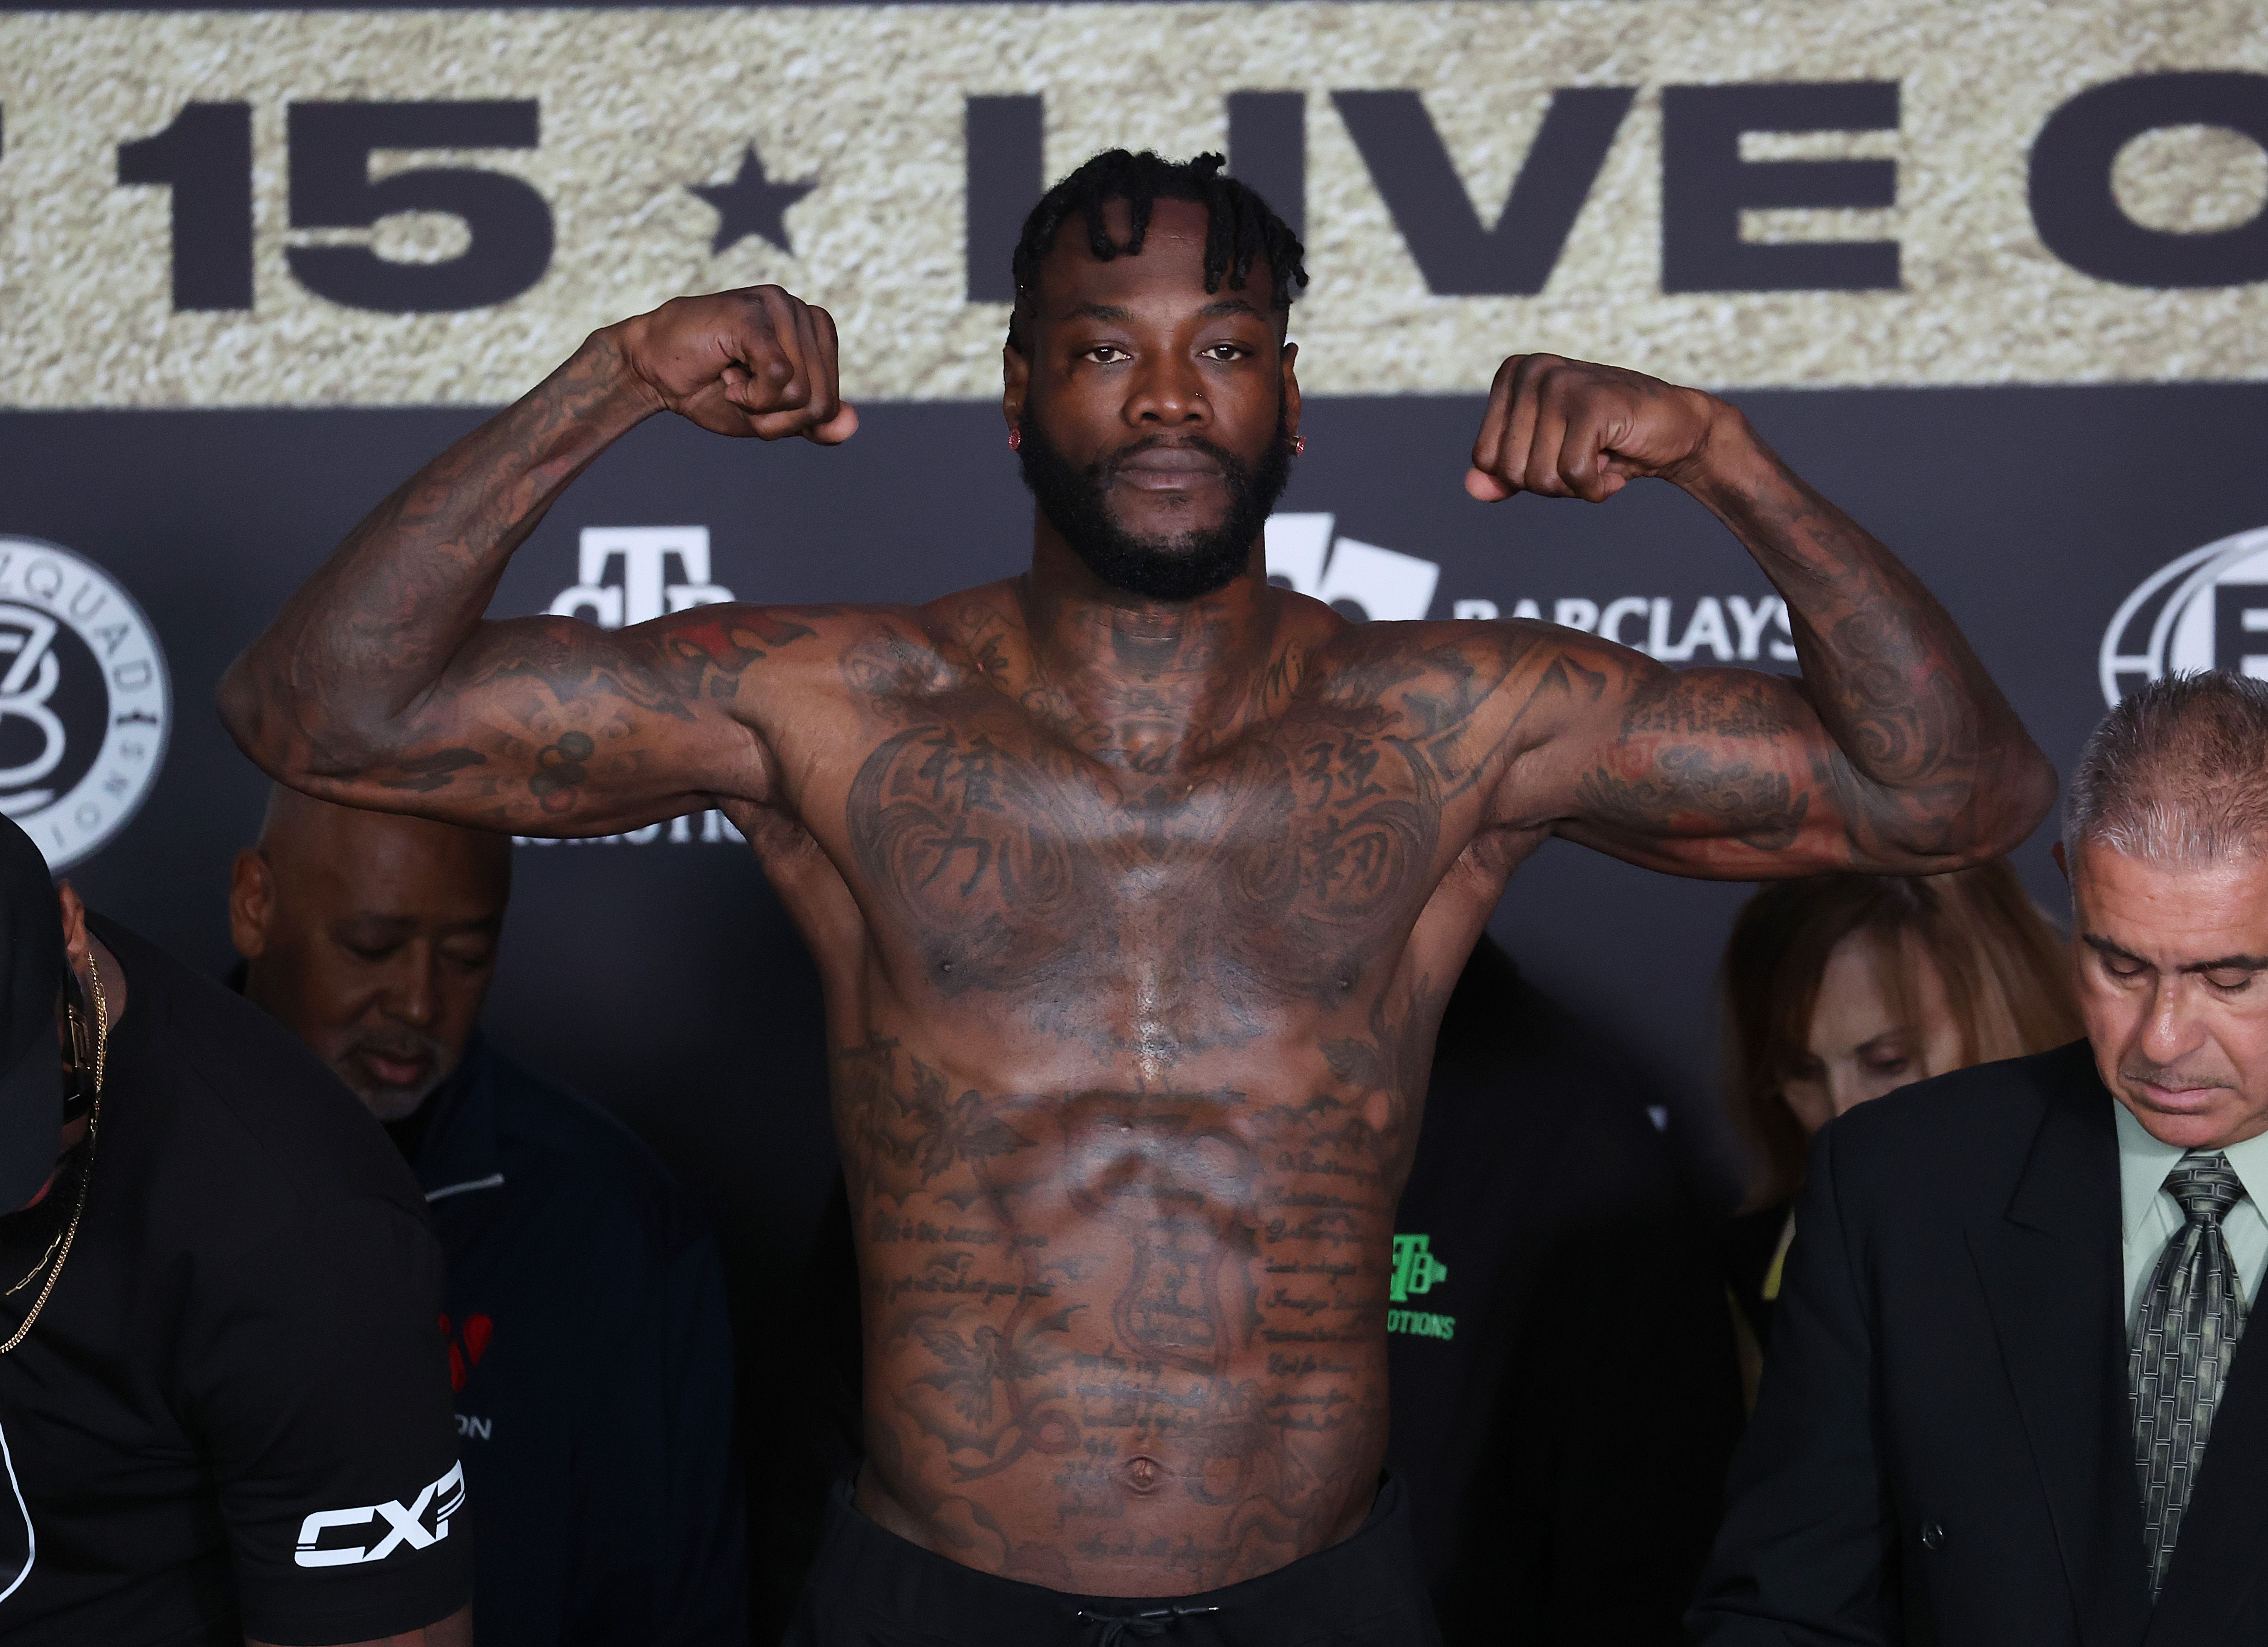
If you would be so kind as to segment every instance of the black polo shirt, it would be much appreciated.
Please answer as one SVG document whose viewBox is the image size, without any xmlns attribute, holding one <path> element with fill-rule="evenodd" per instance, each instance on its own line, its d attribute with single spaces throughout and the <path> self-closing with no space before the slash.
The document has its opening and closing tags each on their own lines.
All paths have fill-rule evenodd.
<svg viewBox="0 0 2268 1647">
<path fill-rule="evenodd" d="M 112 1039 L 87 1205 L 64 1270 L 31 1334 L 0 1364 L 0 1636 L 13 1647 L 158 1647 L 357 1642 L 405 1632 L 446 1617 L 470 1599 L 472 1550 L 441 1331 L 442 1260 L 417 1187 L 380 1129 L 335 1077 L 266 1015 L 109 923 L 94 928 L 124 967 L 130 996 Z M 31 1212 L 0 1220 L 0 1289 L 33 1268 L 76 1199 L 73 1177 Z M 0 1301 L 0 1339 L 15 1331 L 38 1282 Z"/>
</svg>

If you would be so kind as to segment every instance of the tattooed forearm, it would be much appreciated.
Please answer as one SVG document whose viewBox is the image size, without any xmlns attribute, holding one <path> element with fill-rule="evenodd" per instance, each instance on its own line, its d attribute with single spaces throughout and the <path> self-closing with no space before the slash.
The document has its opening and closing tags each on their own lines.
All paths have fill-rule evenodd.
<svg viewBox="0 0 2268 1647">
<path fill-rule="evenodd" d="M 587 346 L 526 396 L 445 452 L 379 504 L 349 535 L 324 567 L 291 598 L 268 631 L 231 669 L 221 687 L 223 715 L 240 745 L 278 776 L 313 772 L 387 744 L 390 729 L 432 689 L 475 632 L 510 557 L 576 474 L 653 407 L 629 379 L 620 354 L 600 339 Z"/>
</svg>

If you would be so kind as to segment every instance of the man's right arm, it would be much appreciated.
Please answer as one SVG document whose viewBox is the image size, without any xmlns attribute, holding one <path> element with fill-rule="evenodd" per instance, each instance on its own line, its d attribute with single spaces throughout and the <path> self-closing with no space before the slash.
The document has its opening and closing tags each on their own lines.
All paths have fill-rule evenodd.
<svg viewBox="0 0 2268 1647">
<path fill-rule="evenodd" d="M 1873 1336 L 1837 1184 L 1834 1129 L 1830 1128 L 1813 1150 L 1754 1417 L 1737 1450 L 1727 1486 L 1726 1514 L 1688 1626 L 1690 1639 L 1704 1647 L 1885 1647 L 1900 1639 L 1896 1529 L 1886 1507 L 1886 1485 L 1873 1415 Z"/>
<path fill-rule="evenodd" d="M 429 464 L 367 516 L 222 680 L 222 717 L 240 746 L 272 777 L 326 799 L 529 834 L 600 834 L 710 805 L 713 797 L 769 800 L 769 756 L 746 711 L 743 677 L 817 633 L 811 616 L 784 608 L 703 607 L 615 633 L 560 616 L 490 621 L 482 616 L 511 555 L 571 482 L 612 442 L 656 411 L 672 410 L 718 434 L 769 440 L 798 436 L 832 445 L 856 430 L 857 415 L 839 400 L 832 319 L 774 287 L 675 301 L 596 334 L 537 388 Z"/>
</svg>

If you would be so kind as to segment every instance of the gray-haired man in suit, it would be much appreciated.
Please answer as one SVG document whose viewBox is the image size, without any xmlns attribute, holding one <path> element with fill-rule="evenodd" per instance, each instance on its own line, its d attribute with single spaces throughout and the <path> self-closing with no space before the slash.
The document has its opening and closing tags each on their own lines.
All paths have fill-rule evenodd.
<svg viewBox="0 0 2268 1647">
<path fill-rule="evenodd" d="M 1856 1111 L 1825 1129 L 1816 1146 L 1756 1418 L 1734 1467 L 1730 1510 L 1691 1624 L 1705 1643 L 2181 1644 L 2268 1641 L 2268 1349 L 2241 1354 L 2246 1312 L 2268 1261 L 2268 682 L 2213 673 L 2159 682 L 2120 704 L 2090 738 L 2071 785 L 2061 861 L 2073 891 L 2073 961 L 2089 1038 L 2066 1049 L 1948 1075 Z"/>
</svg>

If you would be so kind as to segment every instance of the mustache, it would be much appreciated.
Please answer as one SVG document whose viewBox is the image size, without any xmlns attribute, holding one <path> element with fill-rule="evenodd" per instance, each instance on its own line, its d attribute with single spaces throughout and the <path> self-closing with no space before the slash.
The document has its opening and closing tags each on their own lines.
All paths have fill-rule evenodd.
<svg viewBox="0 0 2268 1647">
<path fill-rule="evenodd" d="M 1135 458 L 1155 450 L 1193 451 L 1203 454 L 1219 465 L 1226 474 L 1236 475 L 1248 472 L 1250 466 L 1227 450 L 1201 436 L 1172 437 L 1161 434 L 1145 437 L 1103 457 L 1090 466 L 1088 473 L 1097 480 L 1109 480 Z"/>
<path fill-rule="evenodd" d="M 2175 1066 L 2144 1062 L 2122 1064 L 2119 1072 L 2122 1079 L 2139 1085 L 2147 1085 L 2168 1090 L 2182 1090 L 2201 1088 L 2234 1088 L 2235 1081 L 2227 1075 L 2184 1071 Z"/>
</svg>

